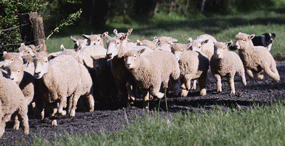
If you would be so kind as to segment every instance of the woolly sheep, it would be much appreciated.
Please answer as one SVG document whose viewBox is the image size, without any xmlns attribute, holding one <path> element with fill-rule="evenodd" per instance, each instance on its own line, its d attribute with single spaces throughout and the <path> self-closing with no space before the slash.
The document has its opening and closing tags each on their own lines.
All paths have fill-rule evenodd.
<svg viewBox="0 0 285 146">
<path fill-rule="evenodd" d="M 57 112 L 62 115 L 66 115 L 66 111 L 62 109 L 67 106 L 67 97 L 73 98 L 69 100 L 71 100 L 79 98 L 82 92 L 80 87 L 81 81 L 81 76 L 82 74 L 80 68 L 81 68 L 80 64 L 76 61 L 74 57 L 67 55 L 61 55 L 49 61 L 48 60 L 48 56 L 43 54 L 38 54 L 34 59 L 35 67 L 35 71 L 34 75 L 36 79 L 39 79 L 39 87 L 38 92 L 40 98 L 43 99 L 48 103 L 53 103 L 59 101 L 59 106 L 57 107 L 58 111 Z M 40 106 L 40 111 L 43 111 L 43 107 Z M 72 109 L 68 109 L 69 112 Z M 43 114 L 42 117 L 43 120 Z"/>
<path fill-rule="evenodd" d="M 153 50 L 156 50 L 159 46 L 157 44 L 157 40 L 152 41 L 148 40 L 141 40 L 143 41 L 137 40 L 137 46 L 146 46 Z"/>
<path fill-rule="evenodd" d="M 183 52 L 189 49 L 191 45 L 190 43 L 188 44 L 176 43 L 172 43 L 171 46 L 171 51 L 174 55 L 175 54 L 176 57 L 179 61 L 179 58 L 182 52 Z"/>
<path fill-rule="evenodd" d="M 201 96 L 205 96 L 206 94 L 206 85 L 207 73 L 209 66 L 209 60 L 203 55 L 199 52 L 194 51 L 190 50 L 184 50 L 183 52 L 177 51 L 175 52 L 179 59 L 179 64 L 181 83 L 181 87 L 182 89 L 181 96 L 187 96 L 189 91 L 191 88 L 191 80 L 194 80 L 199 79 L 200 93 Z M 194 83 L 193 86 L 197 84 L 195 83 Z"/>
<path fill-rule="evenodd" d="M 23 127 L 24 134 L 29 134 L 29 127 L 28 118 L 27 114 L 28 110 L 27 102 L 22 92 L 16 83 L 9 79 L 7 79 L 3 77 L 1 71 L 0 74 L 0 122 L 0 136 L 1 138 L 5 130 L 6 122 L 8 122 L 11 118 L 12 114 L 20 117 L 21 123 Z"/>
<path fill-rule="evenodd" d="M 104 47 L 104 45 L 103 38 L 107 36 L 105 35 L 109 33 L 108 32 L 104 32 L 106 33 L 100 34 L 88 35 L 82 34 L 82 37 L 86 39 L 87 39 L 87 44 L 90 45 L 98 45 Z"/>
<path fill-rule="evenodd" d="M 160 50 L 164 50 L 170 52 L 171 52 L 171 44 L 178 41 L 178 40 L 171 37 L 161 36 L 163 37 L 156 37 L 155 35 L 154 40 L 155 43 L 156 41 L 158 46 L 159 45 L 158 49 Z"/>
<path fill-rule="evenodd" d="M 220 42 L 216 42 L 214 46 L 214 54 L 210 61 L 211 71 L 215 78 L 216 78 L 217 86 L 217 92 L 221 92 L 222 90 L 221 77 L 226 76 L 227 76 L 230 86 L 231 90 L 231 94 L 235 94 L 234 77 L 237 72 L 240 77 L 241 75 L 243 85 L 246 86 L 246 81 L 244 67 L 240 58 L 235 52 L 229 51 L 228 52 L 228 47 L 229 47 L 234 43 L 231 41 L 226 43 Z"/>
<path fill-rule="evenodd" d="M 192 38 L 190 38 L 188 39 L 189 43 L 191 43 L 192 44 L 190 49 L 194 51 L 196 51 L 200 52 L 204 55 L 210 60 L 212 56 L 214 53 L 214 42 L 217 42 L 215 38 L 213 36 L 207 34 L 201 35 L 197 37 L 197 38 L 192 41 L 191 42 Z"/>
<path fill-rule="evenodd" d="M 74 48 L 72 48 L 76 50 L 74 51 L 78 51 L 78 48 L 82 48 L 87 46 L 88 44 L 88 43 L 87 39 L 75 39 L 72 35 L 71 38 L 74 43 Z"/>
<path fill-rule="evenodd" d="M 132 33 L 133 29 L 131 28 L 132 29 L 128 29 L 127 33 L 118 33 L 117 29 L 114 29 L 113 32 L 115 36 L 115 37 L 120 39 L 122 37 L 127 37 Z M 124 47 L 136 47 L 137 45 L 136 44 L 132 42 L 128 42 L 129 39 L 127 38 L 125 39 L 124 39 L 123 43 L 122 43 Z"/>
<path fill-rule="evenodd" d="M 276 63 L 274 59 L 270 53 L 265 47 L 261 46 L 253 46 L 251 39 L 253 39 L 255 35 L 254 34 L 250 35 L 243 33 L 239 32 L 235 37 L 236 43 L 235 41 L 235 46 L 238 50 L 239 51 L 239 55 L 244 65 L 246 73 L 247 73 L 252 79 L 256 73 L 259 79 L 263 79 L 264 77 L 263 71 L 264 72 L 268 75 L 268 76 L 272 78 L 276 81 L 278 82 L 280 81 L 280 77 L 278 71 L 276 67 Z"/>
<path fill-rule="evenodd" d="M 23 43 L 21 43 L 21 45 L 18 49 L 19 53 L 21 57 L 28 56 L 28 55 L 35 56 L 40 50 L 43 46 L 43 45 L 36 46 L 34 45 L 26 45 Z"/>
<path fill-rule="evenodd" d="M 161 84 L 162 83 L 164 83 L 164 88 L 166 89 L 168 85 L 167 85 L 170 78 L 172 78 L 175 82 L 176 88 L 179 88 L 179 78 L 180 72 L 178 63 L 174 55 L 173 54 L 166 51 L 159 51 L 144 55 L 140 55 L 143 53 L 144 49 L 139 51 L 133 50 L 128 51 L 124 56 L 126 69 L 127 68 L 129 70 L 134 77 L 138 85 L 138 87 L 141 87 L 144 98 L 144 103 L 143 107 L 147 109 L 147 103 L 149 99 L 149 94 L 158 98 L 162 98 L 164 95 L 164 93 L 159 92 Z"/>
</svg>

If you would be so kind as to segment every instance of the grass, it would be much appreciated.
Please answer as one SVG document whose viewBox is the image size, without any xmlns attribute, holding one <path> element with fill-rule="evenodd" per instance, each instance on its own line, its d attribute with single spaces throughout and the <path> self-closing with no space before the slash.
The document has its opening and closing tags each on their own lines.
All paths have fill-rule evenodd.
<svg viewBox="0 0 285 146">
<path fill-rule="evenodd" d="M 86 135 L 82 137 L 74 136 L 69 136 L 61 137 L 56 140 L 49 143 L 42 138 L 36 138 L 34 145 L 62 145 L 66 146 L 81 145 L 123 145 L 121 146 L 136 145 L 140 146 L 147 145 L 226 145 L 276 145 L 285 145 L 285 121 L 285 108 L 283 103 L 275 103 L 271 105 L 255 105 L 249 109 L 241 111 L 237 109 L 220 110 L 218 109 L 209 111 L 189 113 L 191 112 L 172 114 L 161 116 L 159 112 L 155 112 L 152 114 L 145 113 L 143 117 L 136 120 L 119 133 L 111 134 L 104 132 L 98 134 Z"/>
<path fill-rule="evenodd" d="M 129 36 L 130 41 L 135 41 L 138 39 L 146 39 L 153 40 L 153 36 L 170 36 L 177 39 L 182 43 L 187 43 L 187 39 L 190 37 L 195 38 L 200 35 L 205 33 L 213 35 L 218 41 L 227 41 L 234 40 L 234 36 L 239 32 L 251 34 L 261 35 L 266 32 L 272 32 L 276 34 L 276 38 L 271 51 L 272 55 L 277 59 L 281 60 L 285 59 L 285 42 L 282 40 L 285 36 L 285 8 L 272 8 L 270 9 L 264 9 L 251 12 L 232 15 L 218 15 L 208 18 L 204 17 L 198 18 L 189 18 L 177 15 L 173 13 L 170 16 L 163 13 L 158 13 L 156 16 L 145 22 L 141 20 L 139 21 L 132 21 L 126 24 L 120 23 L 113 23 L 103 28 L 98 29 L 82 26 L 74 28 L 75 27 L 69 27 L 63 30 L 58 34 L 51 37 L 47 42 L 47 46 L 50 52 L 59 51 L 61 44 L 64 44 L 66 48 L 73 48 L 73 43 L 70 38 L 71 34 L 76 38 L 82 38 L 80 34 L 95 34 L 107 31 L 112 35 L 113 29 L 116 28 L 120 32 L 126 32 L 128 28 L 134 28 L 133 34 Z"/>
</svg>

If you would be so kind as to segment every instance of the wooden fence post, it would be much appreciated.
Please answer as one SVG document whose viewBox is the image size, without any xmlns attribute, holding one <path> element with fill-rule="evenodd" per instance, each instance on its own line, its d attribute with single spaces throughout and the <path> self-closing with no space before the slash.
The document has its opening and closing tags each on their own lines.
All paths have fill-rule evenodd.
<svg viewBox="0 0 285 146">
<path fill-rule="evenodd" d="M 42 50 L 47 51 L 45 40 L 45 36 L 43 23 L 43 19 L 40 17 L 39 17 L 37 12 L 33 12 L 29 13 L 19 14 L 19 19 L 21 35 L 21 39 L 25 42 L 26 45 L 33 44 L 37 46 L 41 44 L 43 45 L 43 46 Z"/>
</svg>

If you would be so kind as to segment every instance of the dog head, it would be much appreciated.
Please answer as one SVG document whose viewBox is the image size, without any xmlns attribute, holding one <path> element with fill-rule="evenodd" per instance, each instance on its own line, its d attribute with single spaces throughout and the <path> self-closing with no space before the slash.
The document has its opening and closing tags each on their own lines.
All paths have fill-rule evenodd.
<svg viewBox="0 0 285 146">
<path fill-rule="evenodd" d="M 273 41 L 275 38 L 275 33 L 264 33 L 262 36 L 262 38 L 263 44 L 267 46 L 273 43 Z"/>
</svg>

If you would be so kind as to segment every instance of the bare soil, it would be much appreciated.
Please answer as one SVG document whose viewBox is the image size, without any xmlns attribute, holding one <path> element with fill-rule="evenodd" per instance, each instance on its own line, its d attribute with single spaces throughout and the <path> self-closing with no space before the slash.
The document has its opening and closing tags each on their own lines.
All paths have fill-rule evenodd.
<svg viewBox="0 0 285 146">
<path fill-rule="evenodd" d="M 98 133 L 103 130 L 110 133 L 121 131 L 128 124 L 127 122 L 131 123 L 136 117 L 140 117 L 146 113 L 142 108 L 142 100 L 137 100 L 134 105 L 126 108 L 118 108 L 116 101 L 103 102 L 97 101 L 94 112 L 89 112 L 84 108 L 79 107 L 74 118 L 67 116 L 56 116 L 58 127 L 51 126 L 51 120 L 48 116 L 44 121 L 30 117 L 29 121 L 30 127 L 30 135 L 24 135 L 22 129 L 14 131 L 12 122 L 7 122 L 6 130 L 0 141 L 0 145 L 32 145 L 35 137 L 39 135 L 48 140 L 52 140 L 56 137 L 63 136 L 61 135 L 75 134 L 80 136 L 94 132 Z M 161 114 L 166 114 L 166 111 L 171 114 L 176 112 L 189 110 L 192 111 L 209 110 L 217 108 L 221 109 L 234 108 L 239 108 L 243 109 L 248 108 L 254 104 L 269 104 L 273 102 L 283 100 L 285 96 L 285 62 L 277 62 L 278 69 L 281 79 L 282 80 L 278 83 L 266 76 L 264 80 L 247 80 L 248 85 L 245 87 L 242 85 L 240 77 L 236 76 L 235 79 L 236 95 L 231 95 L 229 87 L 226 78 L 223 78 L 222 83 L 223 93 L 216 93 L 216 84 L 213 76 L 209 75 L 210 79 L 208 80 L 207 91 L 207 95 L 203 97 L 199 96 L 199 91 L 191 91 L 188 95 L 188 97 L 174 97 L 168 96 L 167 101 L 167 111 L 164 98 L 159 104 L 158 98 L 150 102 L 150 110 L 157 109 L 160 104 Z"/>
</svg>

